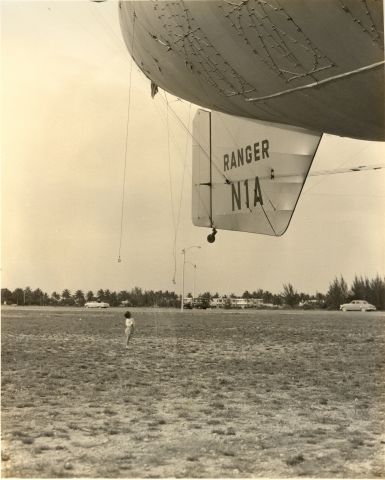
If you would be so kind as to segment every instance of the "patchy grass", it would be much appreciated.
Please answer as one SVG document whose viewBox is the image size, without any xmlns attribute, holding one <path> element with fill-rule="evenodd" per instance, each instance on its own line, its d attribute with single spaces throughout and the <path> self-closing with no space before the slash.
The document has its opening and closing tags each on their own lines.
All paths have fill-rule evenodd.
<svg viewBox="0 0 385 480">
<path fill-rule="evenodd" d="M 77 309 L 4 308 L 2 315 L 2 477 L 29 477 L 177 478 L 315 477 L 384 478 L 385 358 L 385 319 L 383 314 L 326 312 L 202 311 L 187 312 L 146 310 L 134 312 L 137 328 L 128 351 L 124 347 L 124 320 L 120 309 L 94 312 Z"/>
</svg>

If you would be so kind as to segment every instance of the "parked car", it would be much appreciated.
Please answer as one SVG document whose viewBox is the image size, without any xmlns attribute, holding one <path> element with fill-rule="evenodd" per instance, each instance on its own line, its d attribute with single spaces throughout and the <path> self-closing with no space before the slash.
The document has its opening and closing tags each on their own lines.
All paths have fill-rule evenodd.
<svg viewBox="0 0 385 480">
<path fill-rule="evenodd" d="M 344 304 L 340 305 L 340 310 L 345 311 L 376 311 L 376 307 L 369 303 L 365 300 L 354 300 L 349 303 Z"/>
<path fill-rule="evenodd" d="M 193 306 L 193 308 L 200 309 L 206 309 L 210 307 L 210 304 L 208 300 L 203 298 L 196 298 L 198 299 L 194 299 Z"/>
<path fill-rule="evenodd" d="M 108 303 L 104 302 L 98 302 L 93 301 L 85 303 L 85 307 L 88 308 L 109 308 L 110 306 Z"/>
</svg>

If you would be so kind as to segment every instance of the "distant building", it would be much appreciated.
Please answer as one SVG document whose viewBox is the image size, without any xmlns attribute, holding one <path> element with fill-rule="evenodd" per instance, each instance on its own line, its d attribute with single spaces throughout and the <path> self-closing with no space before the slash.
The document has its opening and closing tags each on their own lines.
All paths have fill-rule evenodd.
<svg viewBox="0 0 385 480">
<path fill-rule="evenodd" d="M 109 308 L 110 306 L 109 304 L 105 302 L 100 302 L 93 301 L 85 303 L 84 307 L 87 308 Z"/>
<path fill-rule="evenodd" d="M 222 297 L 215 297 L 210 300 L 210 307 L 213 308 L 223 308 L 225 303 L 226 298 Z"/>
<path fill-rule="evenodd" d="M 240 309 L 251 308 L 255 308 L 263 305 L 263 300 L 254 298 L 232 297 L 219 297 L 217 298 L 212 298 L 210 304 L 210 308 L 224 308 L 230 301 L 230 308 L 236 308 Z"/>
</svg>

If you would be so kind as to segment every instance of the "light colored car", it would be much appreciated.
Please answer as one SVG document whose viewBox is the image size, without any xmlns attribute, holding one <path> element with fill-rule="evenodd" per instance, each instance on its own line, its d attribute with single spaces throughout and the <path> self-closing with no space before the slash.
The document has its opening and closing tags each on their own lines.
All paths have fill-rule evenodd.
<svg viewBox="0 0 385 480">
<path fill-rule="evenodd" d="M 87 302 L 86 304 L 85 302 L 85 307 L 88 308 L 108 308 L 111 306 L 107 303 L 103 302 Z"/>
<path fill-rule="evenodd" d="M 344 304 L 340 305 L 340 310 L 345 311 L 376 311 L 376 307 L 369 303 L 365 300 L 354 300 L 349 303 Z"/>
</svg>

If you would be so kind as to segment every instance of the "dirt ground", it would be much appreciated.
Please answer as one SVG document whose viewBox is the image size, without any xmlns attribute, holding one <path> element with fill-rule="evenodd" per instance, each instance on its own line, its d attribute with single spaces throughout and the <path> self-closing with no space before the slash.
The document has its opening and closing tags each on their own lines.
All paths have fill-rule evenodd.
<svg viewBox="0 0 385 480">
<path fill-rule="evenodd" d="M 136 331 L 129 349 L 124 348 L 124 309 L 92 310 L 68 308 L 9 308 L 2 309 L 2 477 L 52 478 L 63 477 L 143 478 L 176 477 L 224 478 L 273 477 L 384 478 L 385 344 L 385 313 L 266 311 L 196 311 L 132 310 L 136 323 Z"/>
</svg>

